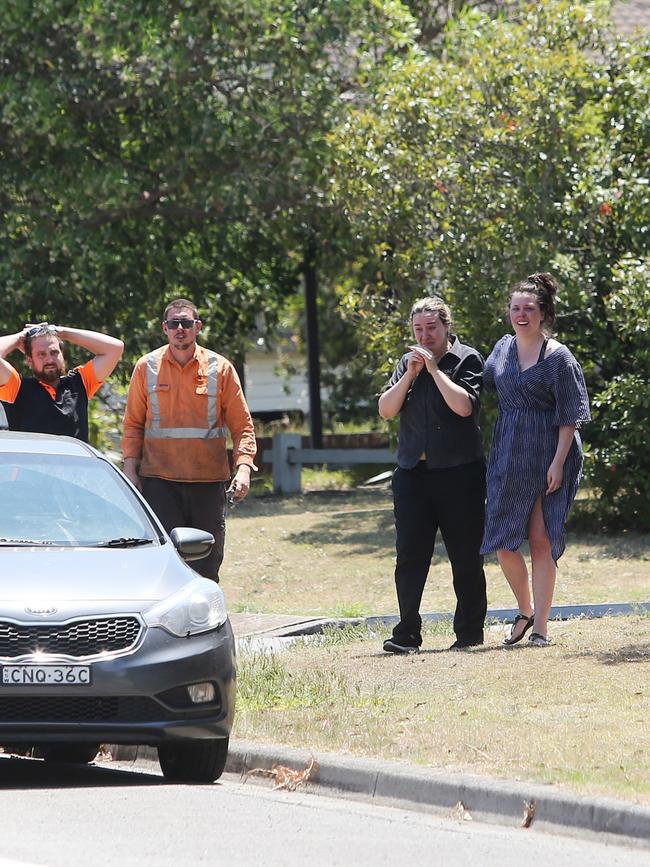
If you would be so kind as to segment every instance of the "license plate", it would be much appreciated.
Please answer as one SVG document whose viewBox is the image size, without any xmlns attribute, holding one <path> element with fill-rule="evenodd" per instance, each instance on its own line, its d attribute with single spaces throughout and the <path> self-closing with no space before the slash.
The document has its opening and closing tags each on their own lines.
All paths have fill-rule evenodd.
<svg viewBox="0 0 650 867">
<path fill-rule="evenodd" d="M 2 683 L 6 685 L 40 685 L 47 686 L 90 685 L 90 666 L 62 665 L 5 665 L 2 669 Z"/>
</svg>

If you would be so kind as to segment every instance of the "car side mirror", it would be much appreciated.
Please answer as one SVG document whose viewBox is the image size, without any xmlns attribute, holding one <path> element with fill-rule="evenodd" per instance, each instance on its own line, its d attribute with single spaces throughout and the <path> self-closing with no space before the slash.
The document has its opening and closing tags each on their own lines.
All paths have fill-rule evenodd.
<svg viewBox="0 0 650 867">
<path fill-rule="evenodd" d="M 191 561 L 201 559 L 207 556 L 210 552 L 215 542 L 214 536 L 207 532 L 196 528 L 188 527 L 176 527 L 170 532 L 170 537 L 175 547 L 181 556 L 186 561 Z"/>
</svg>

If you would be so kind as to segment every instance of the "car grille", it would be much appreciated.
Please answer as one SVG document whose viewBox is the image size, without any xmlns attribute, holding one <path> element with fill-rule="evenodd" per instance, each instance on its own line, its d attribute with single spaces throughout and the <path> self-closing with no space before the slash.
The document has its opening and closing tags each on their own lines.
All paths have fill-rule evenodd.
<svg viewBox="0 0 650 867">
<path fill-rule="evenodd" d="M 124 723 L 149 722 L 168 719 L 170 715 L 160 704 L 151 698 L 135 696 L 84 697 L 76 696 L 14 696 L 0 697 L 0 723 L 20 722 L 25 723 L 36 722 L 87 723 L 120 722 Z"/>
<path fill-rule="evenodd" d="M 136 644 L 142 627 L 138 619 L 132 616 L 124 616 L 70 621 L 64 624 L 17 624 L 6 621 L 0 621 L 0 657 L 12 658 L 35 653 L 57 654 L 73 657 L 88 657 L 127 650 Z"/>
</svg>

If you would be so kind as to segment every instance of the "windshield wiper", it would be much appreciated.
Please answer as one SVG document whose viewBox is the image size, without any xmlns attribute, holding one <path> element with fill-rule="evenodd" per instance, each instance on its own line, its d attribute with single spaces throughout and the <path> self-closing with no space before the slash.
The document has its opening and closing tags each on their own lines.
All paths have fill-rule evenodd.
<svg viewBox="0 0 650 867">
<path fill-rule="evenodd" d="M 123 548 L 140 546 L 143 545 L 150 544 L 154 541 L 149 538 L 142 538 L 132 537 L 128 538 L 122 537 L 112 539 L 105 542 L 98 543 L 92 546 L 93 547 Z"/>
<path fill-rule="evenodd" d="M 48 540 L 34 540 L 18 539 L 0 538 L 0 546 L 28 546 L 51 545 L 56 545 L 61 544 Z"/>
</svg>

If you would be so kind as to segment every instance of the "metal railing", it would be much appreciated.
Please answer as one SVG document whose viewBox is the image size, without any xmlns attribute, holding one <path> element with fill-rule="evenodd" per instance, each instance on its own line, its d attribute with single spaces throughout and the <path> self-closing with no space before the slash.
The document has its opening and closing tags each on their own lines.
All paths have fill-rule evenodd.
<svg viewBox="0 0 650 867">
<path fill-rule="evenodd" d="M 356 464 L 378 464 L 383 463 L 396 464 L 396 451 L 387 448 L 327 449 L 302 448 L 302 435 L 283 433 L 274 435 L 271 449 L 263 451 L 263 462 L 272 464 L 274 493 L 299 493 L 301 489 L 301 472 L 303 464 L 322 464 L 344 466 Z"/>
</svg>

